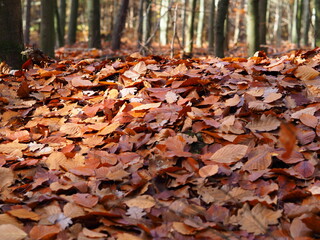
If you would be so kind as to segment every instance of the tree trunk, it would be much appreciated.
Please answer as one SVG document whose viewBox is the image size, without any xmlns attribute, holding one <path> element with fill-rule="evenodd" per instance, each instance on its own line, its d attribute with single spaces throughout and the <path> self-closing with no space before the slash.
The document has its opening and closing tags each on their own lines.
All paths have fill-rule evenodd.
<svg viewBox="0 0 320 240">
<path fill-rule="evenodd" d="M 112 35 L 112 41 L 111 46 L 112 50 L 119 50 L 121 46 L 121 39 L 123 31 L 125 27 L 125 24 L 128 10 L 129 0 L 122 0 L 121 3 L 121 5 L 119 9 L 116 21 L 114 27 Z"/>
<path fill-rule="evenodd" d="M 235 29 L 233 39 L 234 45 L 238 45 L 237 44 L 240 38 L 242 18 L 244 9 L 244 0 L 240 0 L 240 4 L 239 8 L 236 9 L 235 24 Z"/>
<path fill-rule="evenodd" d="M 297 47 L 300 48 L 300 40 L 301 30 L 300 32 L 301 24 L 301 15 L 300 0 L 294 0 L 293 12 L 292 33 L 292 37 L 291 37 L 294 44 L 296 44 Z"/>
<path fill-rule="evenodd" d="M 268 0 L 259 0 L 259 38 L 261 50 L 267 51 L 266 45 L 267 27 L 267 12 Z M 261 46 L 261 45 L 265 45 L 263 46 Z M 277 0 L 280 1 L 282 0 Z"/>
<path fill-rule="evenodd" d="M 215 0 L 211 0 L 210 5 L 209 21 L 208 32 L 208 50 L 209 54 L 213 54 L 214 52 L 214 30 L 215 12 Z"/>
<path fill-rule="evenodd" d="M 70 13 L 68 29 L 68 44 L 71 45 L 75 43 L 76 41 L 77 26 L 78 10 L 79 3 L 78 0 L 71 0 Z"/>
<path fill-rule="evenodd" d="M 12 67 L 17 69 L 21 67 L 22 63 L 21 52 L 24 48 L 23 41 L 22 18 L 21 0 L 0 0 L 0 23 L 2 34 L 0 34 L 0 60 L 5 62 Z"/>
<path fill-rule="evenodd" d="M 258 8 L 259 0 L 248 0 L 247 20 L 247 33 L 248 51 L 248 55 L 250 56 L 254 55 L 255 52 L 259 50 L 259 21 Z"/>
<path fill-rule="evenodd" d="M 151 34 L 151 19 L 152 15 L 151 6 L 152 0 L 143 0 L 143 2 L 144 2 L 142 7 L 143 11 L 142 31 L 142 39 L 141 46 L 139 50 L 141 54 L 146 55 L 148 51 L 149 46 L 151 45 L 151 41 L 152 39 L 150 38 Z"/>
<path fill-rule="evenodd" d="M 315 0 L 315 42 L 316 46 L 320 47 L 320 0 Z"/>
<path fill-rule="evenodd" d="M 302 40 L 303 38 L 303 44 L 304 46 L 308 46 L 309 44 L 309 34 L 308 36 L 310 25 L 310 6 L 310 0 L 304 0 L 303 3 L 303 17 L 302 15 L 303 22 L 302 20 L 303 26 L 303 35 Z"/>
<path fill-rule="evenodd" d="M 197 29 L 197 33 L 196 44 L 198 48 L 202 47 L 202 38 L 204 25 L 205 11 L 205 0 L 200 0 L 199 13 Z"/>
<path fill-rule="evenodd" d="M 282 0 L 278 0 L 276 8 L 275 20 L 274 29 L 274 35 L 276 46 L 278 49 L 281 45 L 281 32 L 282 14 Z"/>
<path fill-rule="evenodd" d="M 54 12 L 56 4 L 55 1 L 57 0 L 41 0 L 41 15 L 40 46 L 41 50 L 47 55 L 54 58 L 55 37 L 54 24 Z"/>
<path fill-rule="evenodd" d="M 66 17 L 66 0 L 60 0 L 59 9 L 59 47 L 64 46 L 65 42 L 64 38 L 65 36 Z"/>
<path fill-rule="evenodd" d="M 139 3 L 139 10 L 138 27 L 138 41 L 137 45 L 138 49 L 142 49 L 141 48 L 143 44 L 143 26 L 144 10 L 144 0 L 140 0 Z"/>
<path fill-rule="evenodd" d="M 32 0 L 26 0 L 25 11 L 25 18 L 24 35 L 24 41 L 25 45 L 29 45 L 30 43 L 30 32 L 31 16 L 31 4 Z"/>
<path fill-rule="evenodd" d="M 185 38 L 186 44 L 185 42 L 184 52 L 185 56 L 190 57 L 192 56 L 193 46 L 194 28 L 195 10 L 197 1 L 195 0 L 189 0 L 188 5 L 188 16 L 187 23 L 185 31 L 186 35 Z"/>
<path fill-rule="evenodd" d="M 100 25 L 100 0 L 91 0 L 87 1 L 88 5 L 87 4 L 88 10 L 88 18 L 89 36 L 89 42 L 88 44 L 89 48 L 101 48 L 101 44 Z"/>
<path fill-rule="evenodd" d="M 168 15 L 170 0 L 162 0 L 161 2 L 160 19 L 160 45 L 167 45 L 168 41 L 167 42 L 168 37 L 167 35 L 168 29 L 169 13 Z"/>
<path fill-rule="evenodd" d="M 181 27 L 182 33 L 182 47 L 185 47 L 186 43 L 185 35 L 185 31 L 187 24 L 187 6 L 188 0 L 181 0 L 183 5 L 182 12 L 182 29 Z"/>
<path fill-rule="evenodd" d="M 218 57 L 224 57 L 224 49 L 225 35 L 224 30 L 225 22 L 227 15 L 229 4 L 229 0 L 219 0 L 217 10 L 215 25 L 215 55 Z"/>
</svg>

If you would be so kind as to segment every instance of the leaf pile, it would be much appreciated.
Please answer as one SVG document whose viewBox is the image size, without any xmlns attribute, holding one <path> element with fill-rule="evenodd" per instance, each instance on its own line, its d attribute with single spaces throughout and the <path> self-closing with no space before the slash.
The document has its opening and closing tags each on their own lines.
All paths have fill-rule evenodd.
<svg viewBox="0 0 320 240">
<path fill-rule="evenodd" d="M 319 75 L 320 61 L 319 49 L 271 60 L 261 52 L 252 58 L 198 59 L 181 60 L 155 56 L 143 57 L 134 53 L 124 61 L 64 60 L 42 68 L 36 66 L 28 71 L 18 71 L 14 75 L 2 74 L 0 103 L 1 107 L 0 180 L 0 227 L 3 239 L 207 239 L 288 239 L 302 237 L 309 239 L 319 237 L 320 209 L 319 153 L 320 79 Z"/>
</svg>

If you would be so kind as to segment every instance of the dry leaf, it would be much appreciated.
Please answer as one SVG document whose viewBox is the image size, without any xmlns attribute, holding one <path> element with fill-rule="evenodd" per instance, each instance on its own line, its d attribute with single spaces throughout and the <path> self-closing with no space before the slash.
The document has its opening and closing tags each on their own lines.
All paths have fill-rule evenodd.
<svg viewBox="0 0 320 240">
<path fill-rule="evenodd" d="M 217 172 L 218 174 L 219 166 L 217 165 L 209 165 L 205 166 L 199 169 L 199 175 L 204 178 L 215 175 Z"/>
<path fill-rule="evenodd" d="M 276 129 L 280 126 L 281 122 L 275 117 L 271 115 L 267 115 L 267 116 L 263 114 L 259 120 L 253 120 L 253 121 L 248 123 L 246 126 L 248 128 L 252 131 L 256 132 L 257 131 L 271 131 Z"/>
<path fill-rule="evenodd" d="M 22 209 L 15 209 L 8 211 L 9 214 L 15 217 L 22 219 L 29 219 L 35 221 L 36 221 L 40 220 L 40 216 L 37 214 L 33 212 L 26 209 L 20 208 Z"/>
<path fill-rule="evenodd" d="M 135 198 L 125 201 L 126 205 L 129 207 L 138 207 L 142 209 L 150 208 L 154 206 L 155 206 L 155 201 L 153 197 L 149 195 L 142 195 Z"/>
<path fill-rule="evenodd" d="M 26 238 L 27 237 L 27 233 L 23 231 L 23 230 L 12 224 L 1 224 L 0 226 L 1 238 L 4 240 L 22 240 Z"/>
<path fill-rule="evenodd" d="M 306 81 L 307 80 L 312 80 L 319 75 L 319 72 L 313 68 L 309 66 L 299 66 L 294 73 L 296 77 L 301 79 L 302 80 Z"/>
<path fill-rule="evenodd" d="M 231 164 L 236 162 L 240 160 L 246 155 L 248 148 L 248 146 L 239 144 L 230 144 L 223 147 L 218 150 L 211 156 L 210 160 L 219 163 L 224 163 Z"/>
</svg>

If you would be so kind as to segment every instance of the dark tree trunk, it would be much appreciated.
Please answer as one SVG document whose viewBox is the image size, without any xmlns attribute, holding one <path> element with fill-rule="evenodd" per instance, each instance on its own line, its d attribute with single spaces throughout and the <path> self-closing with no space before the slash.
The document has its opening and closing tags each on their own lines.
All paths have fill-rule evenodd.
<svg viewBox="0 0 320 240">
<path fill-rule="evenodd" d="M 0 41 L 0 57 L 1 61 L 5 61 L 6 63 L 14 68 L 21 68 L 22 60 L 21 56 L 21 52 L 24 48 L 23 41 L 22 18 L 21 0 L 0 0 L 0 24 L 1 28 Z"/>
<path fill-rule="evenodd" d="M 127 14 L 128 10 L 129 0 L 122 0 L 121 3 L 115 24 L 112 35 L 112 42 L 111 46 L 112 50 L 119 50 L 121 46 L 121 39 L 122 35 L 125 25 Z"/>
<path fill-rule="evenodd" d="M 315 45 L 319 47 L 320 45 L 320 0 L 315 0 L 315 13 L 316 11 L 315 18 Z"/>
<path fill-rule="evenodd" d="M 68 44 L 71 45 L 75 43 L 76 41 L 77 26 L 78 8 L 79 4 L 78 0 L 71 0 L 70 13 L 69 23 L 68 28 Z"/>
<path fill-rule="evenodd" d="M 229 4 L 229 0 L 219 0 L 217 10 L 215 25 L 215 55 L 218 57 L 224 57 L 224 53 L 225 35 L 224 28 L 228 10 Z"/>
<path fill-rule="evenodd" d="M 31 16 L 31 4 L 32 0 L 26 0 L 25 13 L 25 22 L 24 37 L 24 41 L 25 45 L 29 45 L 30 43 L 30 32 Z"/>
<path fill-rule="evenodd" d="M 260 0 L 259 3 L 259 39 L 261 48 L 261 50 L 267 51 L 267 49 L 265 46 L 261 46 L 262 45 L 266 45 L 267 26 L 267 12 L 268 0 Z"/>
<path fill-rule="evenodd" d="M 56 5 L 56 0 L 41 0 L 41 15 L 40 46 L 41 50 L 47 55 L 54 58 L 55 35 L 54 26 L 54 13 Z"/>
<path fill-rule="evenodd" d="M 64 39 L 65 35 L 66 17 L 66 0 L 60 0 L 59 2 L 60 4 L 58 10 L 58 18 L 59 16 L 58 23 L 59 21 L 58 30 L 59 35 L 58 39 L 59 45 L 60 47 L 64 45 L 65 44 L 65 40 Z"/>
<path fill-rule="evenodd" d="M 101 48 L 101 44 L 100 25 L 100 0 L 89 0 L 88 3 L 88 9 L 89 37 L 89 42 L 88 44 L 89 48 Z"/>
<path fill-rule="evenodd" d="M 194 39 L 193 41 L 194 35 L 194 23 L 196 6 L 197 0 L 189 0 L 188 5 L 188 10 L 189 8 L 188 15 L 187 23 L 185 31 L 185 41 L 184 54 L 187 58 L 192 56 L 193 46 Z"/>
</svg>

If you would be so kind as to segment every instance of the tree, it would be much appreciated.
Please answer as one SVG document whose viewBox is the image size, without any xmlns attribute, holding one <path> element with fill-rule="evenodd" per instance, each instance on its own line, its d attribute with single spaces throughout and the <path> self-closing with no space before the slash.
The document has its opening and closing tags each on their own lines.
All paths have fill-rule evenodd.
<svg viewBox="0 0 320 240">
<path fill-rule="evenodd" d="M 2 32 L 0 35 L 0 57 L 1 61 L 5 61 L 9 65 L 15 68 L 20 68 L 22 63 L 21 54 L 20 54 L 24 47 L 23 41 L 22 18 L 21 0 L 0 0 L 0 24 Z"/>
<path fill-rule="evenodd" d="M 197 47 L 202 47 L 202 39 L 204 23 L 205 13 L 205 0 L 200 0 L 199 13 L 197 29 L 197 34 L 196 43 Z"/>
<path fill-rule="evenodd" d="M 209 23 L 208 30 L 208 50 L 209 54 L 213 54 L 214 52 L 214 30 L 215 12 L 215 0 L 211 0 L 210 5 Z"/>
<path fill-rule="evenodd" d="M 259 0 L 259 41 L 260 45 L 266 45 L 267 27 L 267 12 L 268 0 Z M 265 47 L 261 47 L 262 50 L 266 51 L 268 49 Z M 278 5 L 280 1 L 281 3 L 281 0 L 278 0 Z M 281 26 L 279 25 L 278 25 L 279 27 Z"/>
<path fill-rule="evenodd" d="M 301 30 L 300 32 L 301 24 L 301 6 L 300 8 L 301 3 L 300 0 L 294 0 L 293 12 L 292 25 L 292 36 L 291 38 L 294 44 L 296 44 L 299 49 L 300 46 L 300 42 Z"/>
<path fill-rule="evenodd" d="M 51 57 L 54 57 L 55 35 L 54 26 L 54 13 L 55 7 L 56 5 L 55 0 L 41 0 L 41 16 L 40 37 L 40 47 L 45 54 Z"/>
<path fill-rule="evenodd" d="M 63 46 L 65 42 L 64 39 L 65 34 L 66 18 L 66 0 L 60 0 L 59 3 L 59 5 L 56 10 L 57 20 L 57 24 L 58 42 L 59 46 Z"/>
<path fill-rule="evenodd" d="M 303 3 L 302 7 L 303 7 L 302 15 L 303 31 L 303 37 L 302 35 L 303 45 L 306 46 L 307 46 L 309 41 L 309 37 L 310 19 L 310 0 L 304 0 Z"/>
<path fill-rule="evenodd" d="M 224 49 L 225 35 L 224 31 L 225 27 L 225 22 L 227 15 L 229 3 L 229 0 L 219 0 L 217 8 L 217 11 L 215 23 L 215 55 L 218 57 L 224 57 Z"/>
<path fill-rule="evenodd" d="M 79 3 L 78 0 L 71 0 L 70 13 L 68 28 L 68 36 L 67 41 L 68 39 L 68 44 L 71 45 L 75 43 L 76 41 L 77 24 L 78 12 L 78 7 Z"/>
<path fill-rule="evenodd" d="M 282 12 L 282 0 L 278 0 L 276 8 L 275 18 L 274 31 L 274 36 L 276 44 L 276 47 L 280 47 L 281 43 L 281 28 Z"/>
<path fill-rule="evenodd" d="M 128 9 L 129 4 L 129 0 L 122 0 L 121 3 L 115 23 L 112 35 L 112 41 L 111 46 L 112 50 L 119 50 L 121 46 L 121 39 L 123 31 L 125 27 L 125 25 Z"/>
<path fill-rule="evenodd" d="M 320 45 L 320 0 L 315 0 L 315 29 L 315 45 L 319 47 Z"/>
<path fill-rule="evenodd" d="M 195 0 L 189 0 L 188 3 L 187 7 L 188 13 L 188 17 L 185 31 L 186 35 L 185 36 L 185 40 L 184 55 L 191 58 L 193 49 L 193 45 L 194 39 L 193 41 L 194 33 L 194 28 L 195 10 L 197 1 Z"/>
<path fill-rule="evenodd" d="M 247 17 L 247 37 L 248 51 L 248 55 L 251 56 L 259 49 L 259 21 L 258 8 L 259 0 L 248 0 Z"/>
<path fill-rule="evenodd" d="M 88 2 L 87 0 L 88 14 L 88 18 L 89 36 L 89 40 L 88 44 L 89 48 L 101 48 L 101 44 L 100 25 L 100 0 L 89 0 Z"/>
<path fill-rule="evenodd" d="M 160 19 L 160 43 L 161 45 L 165 45 L 169 42 L 167 42 L 167 36 L 168 29 L 169 13 L 168 15 L 170 0 L 162 0 L 161 2 Z"/>
<path fill-rule="evenodd" d="M 25 20 L 24 37 L 24 41 L 25 45 L 29 45 L 30 41 L 30 32 L 31 16 L 31 1 L 33 0 L 28 0 L 26 1 L 25 10 Z"/>
</svg>

